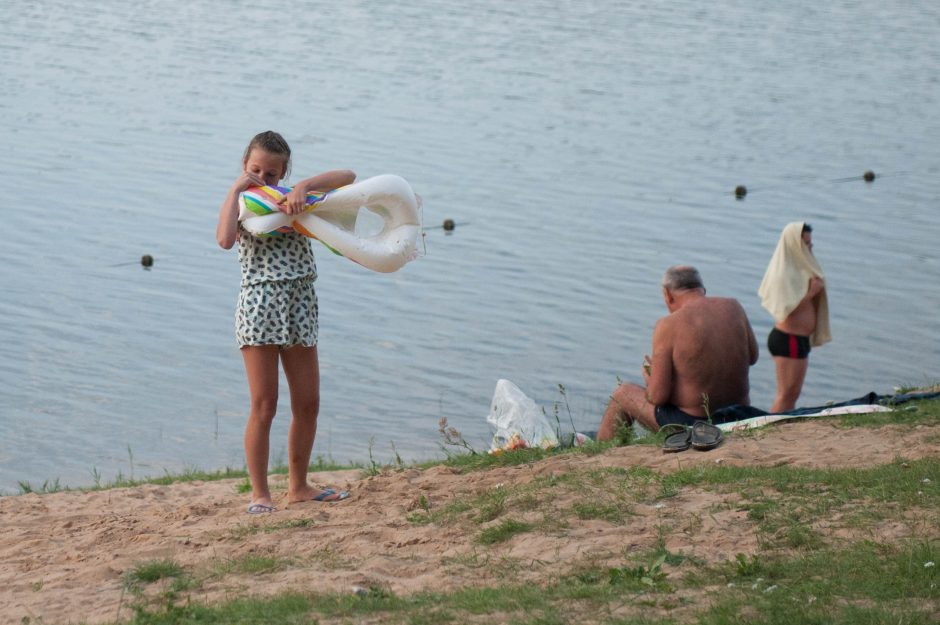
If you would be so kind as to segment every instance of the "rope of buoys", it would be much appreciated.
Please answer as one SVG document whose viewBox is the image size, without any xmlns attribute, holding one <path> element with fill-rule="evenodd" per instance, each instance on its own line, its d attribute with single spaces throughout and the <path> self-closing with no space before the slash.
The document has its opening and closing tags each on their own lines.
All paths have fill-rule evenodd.
<svg viewBox="0 0 940 625">
<path fill-rule="evenodd" d="M 839 183 L 863 180 L 867 183 L 872 183 L 877 177 L 873 170 L 866 170 L 862 175 L 833 179 L 828 182 Z M 733 192 L 736 199 L 740 200 L 745 198 L 748 193 L 748 189 L 744 184 L 736 186 Z"/>
</svg>

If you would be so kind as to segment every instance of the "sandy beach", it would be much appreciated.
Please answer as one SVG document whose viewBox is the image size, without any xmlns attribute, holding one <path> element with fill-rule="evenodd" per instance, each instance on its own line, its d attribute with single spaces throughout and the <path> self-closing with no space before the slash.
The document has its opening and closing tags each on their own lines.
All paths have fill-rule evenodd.
<svg viewBox="0 0 940 625">
<path fill-rule="evenodd" d="M 0 509 L 0 622 L 99 623 L 132 618 L 131 600 L 123 586 L 124 573 L 143 562 L 167 558 L 206 579 L 188 599 L 209 604 L 245 594 L 269 596 L 291 590 L 306 592 L 353 592 L 356 587 L 382 587 L 402 596 L 426 590 L 443 591 L 498 582 L 499 570 L 478 564 L 481 557 L 523 563 L 514 573 L 515 581 L 545 582 L 584 561 L 622 560 L 623 551 L 650 549 L 657 537 L 656 527 L 666 522 L 681 530 L 668 533 L 667 549 L 716 563 L 757 549 L 756 528 L 743 511 L 714 505 L 726 496 L 690 488 L 669 499 L 636 505 L 621 522 L 579 518 L 549 531 L 527 533 L 500 544 L 482 546 L 464 524 L 415 523 L 408 517 L 418 510 L 439 510 L 458 497 L 522 487 L 536 479 L 604 469 L 642 467 L 664 473 L 699 465 L 861 468 L 940 454 L 940 428 L 926 425 L 845 428 L 830 420 L 780 423 L 747 435 L 731 435 L 718 450 L 664 455 L 658 447 L 641 445 L 613 448 L 596 455 L 568 454 L 514 467 L 503 467 L 461 474 L 451 467 L 389 469 L 365 478 L 360 470 L 311 474 L 312 482 L 349 488 L 352 497 L 340 503 L 284 505 L 271 515 L 245 515 L 246 495 L 235 492 L 240 480 L 153 485 L 91 492 L 68 492 L 2 497 Z M 249 556 L 271 556 L 284 563 L 274 571 L 246 574 L 224 564 Z M 563 491 L 547 504 L 561 510 L 586 493 Z M 876 528 L 881 539 L 902 538 L 906 527 L 895 525 Z M 273 482 L 283 497 L 284 477 L 278 475 Z M 605 493 L 592 494 L 600 502 Z"/>
</svg>

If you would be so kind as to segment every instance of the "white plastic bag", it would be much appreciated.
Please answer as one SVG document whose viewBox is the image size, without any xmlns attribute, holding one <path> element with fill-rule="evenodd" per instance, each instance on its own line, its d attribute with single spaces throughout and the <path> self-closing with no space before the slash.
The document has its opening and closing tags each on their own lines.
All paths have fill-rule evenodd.
<svg viewBox="0 0 940 625">
<path fill-rule="evenodd" d="M 495 451 L 531 447 L 551 448 L 558 445 L 557 433 L 536 403 L 526 395 L 511 381 L 500 378 L 497 382 L 487 421 L 496 429 L 490 449 L 491 453 Z"/>
</svg>

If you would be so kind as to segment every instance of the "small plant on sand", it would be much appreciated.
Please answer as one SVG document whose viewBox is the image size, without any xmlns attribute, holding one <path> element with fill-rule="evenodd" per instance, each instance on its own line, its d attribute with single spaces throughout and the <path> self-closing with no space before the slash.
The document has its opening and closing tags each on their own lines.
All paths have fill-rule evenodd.
<svg viewBox="0 0 940 625">
<path fill-rule="evenodd" d="M 130 474 L 130 479 L 134 481 L 134 458 L 132 450 L 130 445 L 128 443 L 127 448 L 129 460 Z"/>
<path fill-rule="evenodd" d="M 243 480 L 237 483 L 234 488 L 236 493 L 243 494 L 251 492 L 252 488 L 249 476 L 245 476 Z"/>
<path fill-rule="evenodd" d="M 710 409 L 710 403 L 709 396 L 706 392 L 701 394 L 702 400 L 702 407 L 706 417 L 708 423 L 712 423 L 712 415 Z"/>
<path fill-rule="evenodd" d="M 482 531 L 478 539 L 480 543 L 488 545 L 494 544 L 508 540 L 517 534 L 529 531 L 533 528 L 532 524 L 512 519 L 506 519 L 497 525 L 486 529 Z"/>
<path fill-rule="evenodd" d="M 665 582 L 667 575 L 662 569 L 667 557 L 665 553 L 657 558 L 648 568 L 644 566 L 612 568 L 608 571 L 609 580 L 610 584 L 638 584 L 653 588 L 666 589 Z"/>
<path fill-rule="evenodd" d="M 443 442 L 442 448 L 447 455 L 450 456 L 446 446 L 460 447 L 466 449 L 473 455 L 479 454 L 466 440 L 460 432 L 455 428 L 450 426 L 446 417 L 441 417 L 439 421 L 439 432 L 442 436 Z"/>
<path fill-rule="evenodd" d="M 182 576 L 184 572 L 182 567 L 171 559 L 158 559 L 137 564 L 133 569 L 124 574 L 124 587 L 130 590 L 139 589 L 140 585 L 152 583 L 162 579 L 173 578 L 178 578 Z"/>
<path fill-rule="evenodd" d="M 573 420 L 564 385 L 559 383 L 557 386 L 562 399 L 559 401 L 554 401 L 552 410 L 555 423 L 555 432 L 556 436 L 560 441 L 562 438 L 562 430 L 560 422 L 560 408 L 563 403 L 567 413 L 572 432 L 578 431 Z M 547 413 L 544 407 L 542 407 L 543 414 L 547 417 Z"/>
<path fill-rule="evenodd" d="M 632 444 L 636 437 L 632 424 L 621 423 L 616 429 L 613 440 L 616 446 L 627 446 Z"/>
<path fill-rule="evenodd" d="M 397 450 L 393 441 L 390 442 L 390 443 L 395 459 L 395 466 L 396 470 L 400 472 L 405 469 L 405 465 L 400 455 Z"/>
<path fill-rule="evenodd" d="M 366 471 L 366 476 L 378 476 L 381 472 L 381 468 L 376 462 L 373 454 L 373 450 L 375 441 L 375 437 L 370 437 L 368 445 L 369 467 Z"/>
<path fill-rule="evenodd" d="M 422 493 L 413 503 L 411 507 L 412 511 L 406 517 L 408 521 L 417 525 L 423 525 L 432 522 L 431 511 L 431 504 L 427 497 Z"/>
<path fill-rule="evenodd" d="M 288 568 L 293 563 L 291 559 L 248 554 L 240 557 L 218 562 L 214 567 L 213 573 L 220 578 L 232 574 L 254 575 L 274 572 Z"/>
<path fill-rule="evenodd" d="M 764 567 L 758 557 L 754 556 L 750 557 L 742 553 L 738 553 L 735 557 L 735 571 L 738 577 L 745 578 L 749 578 L 756 577 L 766 572 Z"/>
<path fill-rule="evenodd" d="M 20 490 L 20 494 L 28 494 L 33 493 L 46 494 L 59 492 L 63 490 L 58 477 L 54 481 L 45 480 L 37 492 L 28 481 L 18 481 L 18 486 Z"/>
</svg>

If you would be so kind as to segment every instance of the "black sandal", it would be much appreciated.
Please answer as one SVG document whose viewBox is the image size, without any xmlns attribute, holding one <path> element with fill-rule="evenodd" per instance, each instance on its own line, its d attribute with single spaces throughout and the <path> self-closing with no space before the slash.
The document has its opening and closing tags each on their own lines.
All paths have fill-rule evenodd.
<svg viewBox="0 0 940 625">
<path fill-rule="evenodd" d="M 716 426 L 705 421 L 696 421 L 692 426 L 690 435 L 692 447 L 698 450 L 705 451 L 718 447 L 723 440 L 723 432 Z"/>
<path fill-rule="evenodd" d="M 659 430 L 666 434 L 662 447 L 664 453 L 671 453 L 680 452 L 689 449 L 692 443 L 692 434 L 690 428 L 681 424 L 667 424 Z"/>
</svg>

